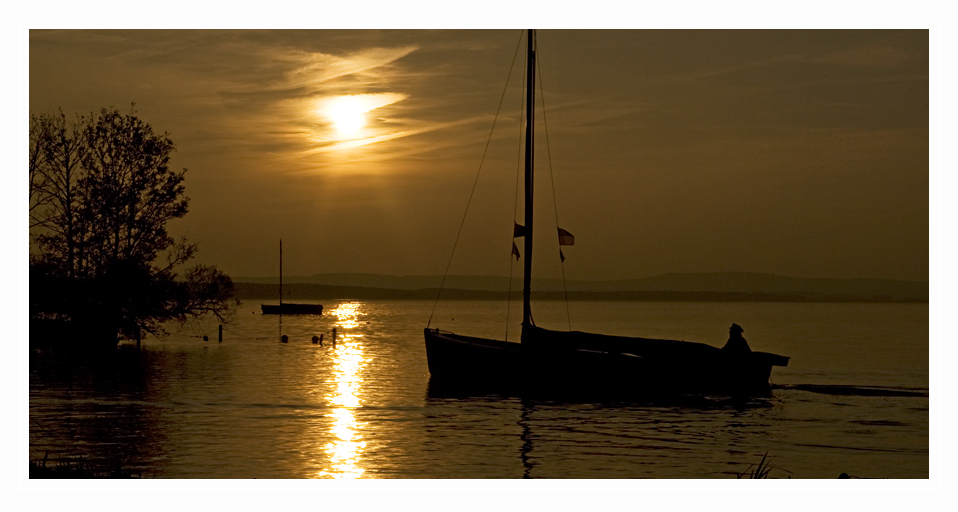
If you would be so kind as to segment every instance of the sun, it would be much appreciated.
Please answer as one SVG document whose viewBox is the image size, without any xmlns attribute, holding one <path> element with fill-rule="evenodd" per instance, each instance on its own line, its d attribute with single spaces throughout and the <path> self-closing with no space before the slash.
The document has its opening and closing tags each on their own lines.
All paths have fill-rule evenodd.
<svg viewBox="0 0 958 512">
<path fill-rule="evenodd" d="M 325 111 L 325 115 L 331 120 L 333 125 L 340 136 L 349 137 L 357 135 L 366 123 L 366 112 L 370 109 L 366 102 L 361 97 L 353 96 L 343 96 L 334 99 L 327 104 Z"/>
<path fill-rule="evenodd" d="M 311 112 L 321 122 L 321 137 L 332 142 L 343 143 L 350 147 L 356 147 L 356 143 L 377 140 L 377 136 L 383 135 L 383 126 L 385 117 L 379 116 L 371 118 L 368 112 L 388 106 L 408 98 L 408 95 L 401 93 L 384 92 L 380 93 L 370 93 L 324 96 L 312 99 Z"/>
</svg>

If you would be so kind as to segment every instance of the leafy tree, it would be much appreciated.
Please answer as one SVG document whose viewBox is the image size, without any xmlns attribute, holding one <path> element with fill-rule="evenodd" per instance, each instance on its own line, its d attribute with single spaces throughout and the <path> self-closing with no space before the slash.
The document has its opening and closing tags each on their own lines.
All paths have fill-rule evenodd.
<svg viewBox="0 0 958 512">
<path fill-rule="evenodd" d="M 180 320 L 210 314 L 226 322 L 239 302 L 232 298 L 233 286 L 231 279 L 211 266 L 196 266 L 185 271 L 185 280 L 178 280 L 175 269 L 192 258 L 198 248 L 184 238 L 175 241 L 165 228 L 168 221 L 183 217 L 189 209 L 184 184 L 186 170 L 176 171 L 168 166 L 175 147 L 168 134 L 157 134 L 132 111 L 125 115 L 112 108 L 68 121 L 63 113 L 31 116 L 30 137 L 30 213 L 32 242 L 31 267 L 31 317 L 64 320 L 89 336 L 116 340 L 116 335 L 135 338 L 141 329 L 163 335 L 162 322 L 173 319 Z"/>
</svg>

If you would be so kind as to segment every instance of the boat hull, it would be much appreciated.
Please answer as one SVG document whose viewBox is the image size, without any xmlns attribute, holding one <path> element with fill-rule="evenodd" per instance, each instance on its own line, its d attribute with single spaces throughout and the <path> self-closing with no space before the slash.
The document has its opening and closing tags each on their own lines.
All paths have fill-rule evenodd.
<svg viewBox="0 0 958 512">
<path fill-rule="evenodd" d="M 285 303 L 280 305 L 261 305 L 262 314 L 304 315 L 318 315 L 322 314 L 323 305 L 314 304 L 289 304 Z"/>
<path fill-rule="evenodd" d="M 669 340 L 617 337 L 574 332 L 561 332 L 532 327 L 524 329 L 521 343 L 470 337 L 428 328 L 424 331 L 431 386 L 463 386 L 475 392 L 546 392 L 597 395 L 614 398 L 689 393 L 768 394 L 771 366 L 787 364 L 789 358 L 760 352 L 730 354 L 706 344 Z"/>
</svg>

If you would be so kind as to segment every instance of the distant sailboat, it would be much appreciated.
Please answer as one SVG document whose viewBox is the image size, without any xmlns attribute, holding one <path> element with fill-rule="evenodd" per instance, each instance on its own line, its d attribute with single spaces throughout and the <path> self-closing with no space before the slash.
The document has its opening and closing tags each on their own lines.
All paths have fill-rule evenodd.
<svg viewBox="0 0 958 512">
<path fill-rule="evenodd" d="M 603 396 L 627 396 L 692 392 L 764 393 L 768 391 L 772 366 L 787 366 L 788 357 L 762 352 L 724 350 L 707 344 L 672 340 L 611 336 L 573 331 L 553 331 L 536 326 L 532 317 L 530 302 L 533 220 L 533 160 L 536 48 L 534 30 L 528 30 L 525 150 L 525 225 L 514 227 L 514 236 L 524 238 L 523 311 L 520 343 L 465 336 L 427 326 L 424 331 L 426 353 L 431 380 L 430 384 L 460 384 L 479 392 L 496 392 L 506 387 L 571 393 L 586 392 Z M 560 245 L 571 245 L 571 235 L 559 228 Z M 513 255 L 518 256 L 517 247 L 513 243 Z"/>
<path fill-rule="evenodd" d="M 297 315 L 320 315 L 324 306 L 317 304 L 307 304 L 285 303 L 283 301 L 282 261 L 282 241 L 280 238 L 279 253 L 280 257 L 279 276 L 279 305 L 273 305 L 261 304 L 262 314 Z"/>
</svg>

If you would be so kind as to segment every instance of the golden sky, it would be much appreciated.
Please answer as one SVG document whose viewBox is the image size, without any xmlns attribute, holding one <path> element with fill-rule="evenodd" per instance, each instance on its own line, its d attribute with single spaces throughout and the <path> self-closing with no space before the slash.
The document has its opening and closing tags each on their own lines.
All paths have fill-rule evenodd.
<svg viewBox="0 0 958 512">
<path fill-rule="evenodd" d="M 570 279 L 635 278 L 674 272 L 747 271 L 806 277 L 929 279 L 929 34 L 927 30 L 540 30 L 538 36 L 540 75 L 548 129 L 537 126 L 537 225 L 536 272 L 544 278 L 558 275 L 552 180 L 562 227 L 576 235 L 576 245 L 563 250 Z M 285 275 L 347 272 L 434 276 L 444 271 L 522 32 L 514 30 L 31 30 L 29 36 L 29 111 L 34 114 L 56 111 L 87 113 L 112 105 L 125 112 L 133 102 L 139 116 L 175 141 L 174 167 L 186 168 L 190 213 L 170 227 L 200 244 L 198 261 L 215 265 L 235 277 L 276 275 L 278 238 L 283 237 Z M 520 52 L 450 273 L 508 275 L 517 170 L 522 70 Z"/>
</svg>

